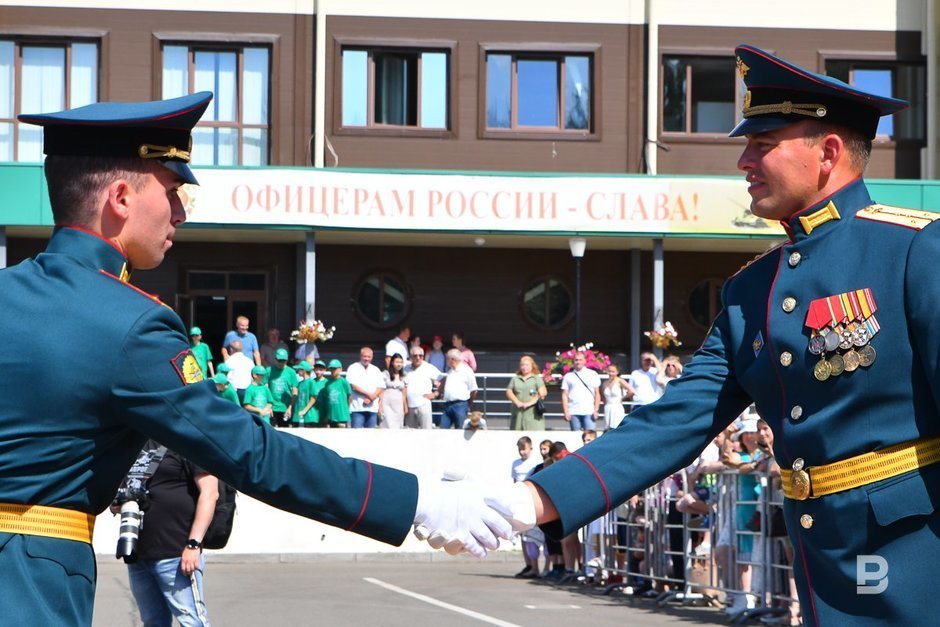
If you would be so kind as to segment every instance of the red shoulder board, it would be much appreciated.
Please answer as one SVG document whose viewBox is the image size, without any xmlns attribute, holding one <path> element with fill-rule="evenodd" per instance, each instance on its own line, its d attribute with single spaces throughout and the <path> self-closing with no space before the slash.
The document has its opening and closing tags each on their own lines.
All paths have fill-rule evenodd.
<svg viewBox="0 0 940 627">
<path fill-rule="evenodd" d="M 133 285 L 110 273 L 102 269 L 98 270 L 102 275 L 106 276 L 131 289 L 152 301 L 169 309 L 173 309 L 157 297 L 157 296 L 147 293 Z"/>
</svg>

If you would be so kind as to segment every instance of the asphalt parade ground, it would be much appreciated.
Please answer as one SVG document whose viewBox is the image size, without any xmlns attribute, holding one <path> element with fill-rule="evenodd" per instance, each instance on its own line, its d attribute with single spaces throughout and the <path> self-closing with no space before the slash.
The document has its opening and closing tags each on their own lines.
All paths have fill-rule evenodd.
<svg viewBox="0 0 940 627">
<path fill-rule="evenodd" d="M 419 625 L 475 626 L 480 625 L 559 627 L 626 625 L 658 626 L 727 624 L 719 610 L 707 607 L 659 606 L 651 599 L 637 599 L 618 593 L 603 595 L 599 588 L 580 585 L 560 585 L 512 577 L 521 567 L 521 558 L 498 556 L 482 561 L 444 556 L 413 558 L 401 555 L 358 556 L 357 558 L 323 556 L 295 561 L 260 560 L 254 557 L 242 562 L 235 556 L 209 558 L 205 578 L 208 619 L 216 626 L 281 625 L 358 625 L 380 627 L 412 627 Z M 128 586 L 126 568 L 121 561 L 100 555 L 93 627 L 119 627 L 140 625 L 137 609 Z"/>
</svg>

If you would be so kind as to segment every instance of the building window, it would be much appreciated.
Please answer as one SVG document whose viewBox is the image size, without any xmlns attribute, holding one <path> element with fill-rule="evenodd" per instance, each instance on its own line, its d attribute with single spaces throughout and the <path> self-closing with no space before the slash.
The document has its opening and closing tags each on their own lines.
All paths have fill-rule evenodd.
<svg viewBox="0 0 940 627">
<path fill-rule="evenodd" d="M 506 130 L 528 132 L 532 131 L 585 134 L 592 133 L 594 129 L 593 110 L 593 54 L 562 54 L 523 52 L 486 52 L 485 57 L 486 131 Z"/>
<path fill-rule="evenodd" d="M 163 45 L 162 98 L 173 98 L 200 91 L 211 91 L 215 95 L 206 112 L 193 131 L 193 165 L 238 165 L 261 166 L 269 164 L 270 118 L 270 49 L 262 46 L 217 47 L 209 46 Z"/>
<path fill-rule="evenodd" d="M 358 283 L 353 293 L 352 301 L 355 313 L 368 325 L 375 328 L 389 328 L 397 325 L 408 315 L 411 305 L 410 291 L 404 281 L 391 273 L 383 272 L 377 272 L 370 274 Z"/>
<path fill-rule="evenodd" d="M 373 48 L 347 47 L 342 49 L 342 86 L 341 123 L 343 127 L 446 130 L 450 128 L 449 114 L 450 50 L 421 50 L 394 48 Z"/>
<path fill-rule="evenodd" d="M 98 99 L 98 44 L 94 42 L 49 42 L 6 40 L 0 39 L 0 161 L 42 162 L 42 129 L 38 126 L 19 123 L 15 117 L 22 113 L 48 113 L 95 103 Z"/>
<path fill-rule="evenodd" d="M 530 323 L 541 330 L 553 330 L 560 327 L 570 320 L 572 313 L 572 307 L 573 299 L 570 291 L 565 283 L 555 276 L 543 276 L 535 279 L 527 284 L 521 295 L 521 306 L 524 317 Z"/>
<path fill-rule="evenodd" d="M 723 279 L 711 278 L 698 283 L 689 294 L 688 305 L 689 313 L 694 323 L 702 329 L 708 329 L 712 322 L 717 316 L 721 307 L 721 292 L 723 285 Z"/>
<path fill-rule="evenodd" d="M 734 126 L 740 110 L 740 100 L 744 84 L 737 79 L 736 66 L 730 57 L 676 56 L 664 55 L 662 62 L 662 132 L 689 133 L 714 133 L 727 134 Z"/>
<path fill-rule="evenodd" d="M 876 135 L 897 140 L 915 140 L 923 142 L 926 136 L 925 96 L 926 92 L 926 73 L 924 65 L 892 62 L 855 61 L 828 59 L 825 64 L 826 74 L 849 84 L 860 90 L 883 96 L 905 99 L 910 103 L 910 107 L 894 115 L 880 117 Z"/>
</svg>

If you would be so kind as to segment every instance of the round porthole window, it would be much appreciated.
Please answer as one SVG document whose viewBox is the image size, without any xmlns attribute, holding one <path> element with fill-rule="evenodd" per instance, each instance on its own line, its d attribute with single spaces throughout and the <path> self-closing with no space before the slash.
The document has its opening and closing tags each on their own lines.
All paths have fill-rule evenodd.
<svg viewBox="0 0 940 627">
<path fill-rule="evenodd" d="M 572 315 L 573 298 L 570 291 L 565 283 L 555 276 L 543 276 L 533 280 L 527 284 L 521 295 L 521 306 L 524 317 L 530 323 L 538 328 L 546 330 L 556 329 L 568 322 Z"/>
<path fill-rule="evenodd" d="M 403 320 L 408 315 L 411 304 L 410 290 L 402 279 L 390 273 L 377 272 L 369 275 L 359 282 L 353 294 L 353 304 L 355 312 L 366 324 L 378 328 L 386 328 L 395 326 Z"/>
</svg>

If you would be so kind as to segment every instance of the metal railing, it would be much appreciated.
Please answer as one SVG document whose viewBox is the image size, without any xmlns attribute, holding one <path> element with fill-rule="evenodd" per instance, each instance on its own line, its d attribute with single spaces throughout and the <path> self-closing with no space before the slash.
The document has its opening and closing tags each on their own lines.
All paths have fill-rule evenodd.
<svg viewBox="0 0 940 627">
<path fill-rule="evenodd" d="M 782 526 L 782 490 L 775 488 L 773 478 L 763 471 L 742 475 L 732 470 L 703 478 L 697 488 L 708 487 L 707 514 L 703 516 L 679 512 L 677 506 L 680 497 L 690 490 L 683 477 L 671 477 L 646 490 L 633 501 L 623 505 L 580 531 L 585 550 L 582 559 L 587 568 L 582 580 L 590 579 L 603 586 L 606 593 L 616 592 L 653 599 L 660 606 L 671 604 L 724 606 L 732 624 L 743 624 L 755 618 L 766 624 L 790 625 L 799 612 L 792 572 L 792 548 Z"/>
<path fill-rule="evenodd" d="M 487 428 L 508 430 L 510 426 L 512 405 L 506 395 L 506 388 L 515 373 L 476 373 L 476 380 L 479 388 L 476 399 L 473 404 L 473 409 L 482 411 L 487 421 Z M 544 416 L 546 430 L 569 430 L 562 411 L 560 387 L 556 384 L 548 385 L 548 394 L 545 401 L 547 411 Z M 443 410 L 443 402 L 433 402 L 432 413 L 436 424 L 438 424 Z M 623 402 L 625 409 L 628 414 L 636 404 L 631 402 Z M 603 403 L 598 428 L 601 428 L 603 419 Z M 561 377 L 556 374 L 556 382 L 560 382 Z M 601 375 L 602 381 L 606 380 L 607 375 Z"/>
</svg>

